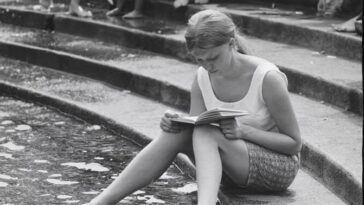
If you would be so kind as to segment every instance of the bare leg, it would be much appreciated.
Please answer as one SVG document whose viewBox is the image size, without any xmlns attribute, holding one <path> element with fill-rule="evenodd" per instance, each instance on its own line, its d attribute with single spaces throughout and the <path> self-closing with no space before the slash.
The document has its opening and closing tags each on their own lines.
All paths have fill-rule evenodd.
<svg viewBox="0 0 364 205">
<path fill-rule="evenodd" d="M 189 147 L 192 151 L 191 145 L 192 131 L 191 129 L 185 129 L 178 134 L 174 134 L 162 132 L 161 136 L 154 140 L 141 151 L 130 163 L 114 181 L 114 182 L 105 189 L 101 194 L 91 201 L 92 205 L 100 204 L 104 205 L 115 204 L 123 198 L 137 190 L 147 185 L 164 173 L 173 161 L 178 153 L 184 151 Z"/>
<path fill-rule="evenodd" d="M 248 152 L 244 141 L 240 140 L 226 140 L 219 129 L 213 126 L 200 126 L 195 129 L 193 135 L 193 145 L 196 163 L 196 169 L 198 189 L 198 205 L 208 205 L 215 204 L 222 175 L 222 171 L 223 169 L 234 182 L 241 185 L 245 185 L 247 180 L 249 164 Z"/>
<path fill-rule="evenodd" d="M 39 6 L 37 6 L 33 7 L 37 10 L 45 10 L 50 11 L 50 10 L 54 5 L 53 0 L 39 0 Z"/>
<path fill-rule="evenodd" d="M 122 14 L 123 13 L 122 10 L 123 5 L 124 7 L 125 0 L 117 0 L 116 6 L 117 7 L 112 10 L 107 12 L 106 14 L 109 16 L 117 16 Z"/>
<path fill-rule="evenodd" d="M 134 9 L 133 11 L 123 16 L 123 18 L 129 19 L 142 18 L 144 17 L 142 10 L 143 2 L 145 0 L 135 0 L 135 4 Z"/>
<path fill-rule="evenodd" d="M 39 4 L 45 8 L 47 9 L 48 8 L 53 5 L 53 0 L 39 0 Z"/>
<path fill-rule="evenodd" d="M 204 4 L 209 3 L 209 0 L 195 0 L 195 3 L 198 4 Z"/>
<path fill-rule="evenodd" d="M 80 1 L 81 0 L 71 0 L 69 7 L 69 11 L 70 15 L 72 15 L 82 17 L 91 17 L 92 15 L 93 14 L 89 11 L 82 10 L 84 9 L 79 5 Z"/>
<path fill-rule="evenodd" d="M 358 18 L 360 16 L 356 16 L 352 18 L 341 24 L 337 25 L 332 25 L 334 30 L 340 32 L 355 32 L 355 22 Z"/>
<path fill-rule="evenodd" d="M 184 6 L 186 6 L 189 2 L 189 0 L 175 0 L 174 3 L 174 7 L 177 8 Z"/>
</svg>

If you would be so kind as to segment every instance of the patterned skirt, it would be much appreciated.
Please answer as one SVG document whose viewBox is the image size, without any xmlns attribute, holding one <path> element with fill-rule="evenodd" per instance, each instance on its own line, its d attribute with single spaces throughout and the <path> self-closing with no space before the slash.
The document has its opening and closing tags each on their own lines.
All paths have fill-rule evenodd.
<svg viewBox="0 0 364 205">
<path fill-rule="evenodd" d="M 291 156 L 278 153 L 267 149 L 261 146 L 248 142 L 246 143 L 248 149 L 249 157 L 249 173 L 247 183 L 245 187 L 239 186 L 239 187 L 246 190 L 250 192 L 266 193 L 273 192 L 278 192 L 286 190 L 290 185 L 293 181 L 296 176 L 299 169 L 300 163 L 299 155 L 295 155 Z M 224 175 L 222 184 L 230 184 L 231 180 L 226 178 Z"/>
</svg>

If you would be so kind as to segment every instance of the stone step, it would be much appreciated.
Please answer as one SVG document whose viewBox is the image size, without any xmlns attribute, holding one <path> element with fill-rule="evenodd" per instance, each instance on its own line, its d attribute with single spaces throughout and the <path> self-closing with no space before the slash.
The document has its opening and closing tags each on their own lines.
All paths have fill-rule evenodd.
<svg viewBox="0 0 364 205">
<path fill-rule="evenodd" d="M 353 59 L 362 60 L 362 51 L 361 47 L 362 41 L 362 37 L 356 34 L 335 32 L 332 27 L 333 24 L 338 24 L 343 22 L 348 19 L 332 18 L 324 18 L 316 16 L 316 10 L 311 8 L 307 9 L 300 7 L 298 3 L 293 3 L 288 6 L 274 1 L 275 5 L 273 9 L 271 1 L 264 3 L 258 1 L 230 2 L 220 1 L 202 5 L 190 4 L 186 7 L 175 9 L 173 5 L 173 1 L 167 0 L 147 0 L 144 6 L 144 9 L 148 16 L 161 16 L 179 21 L 186 22 L 187 18 L 194 12 L 205 9 L 217 9 L 229 13 L 233 18 L 243 32 L 249 35 L 265 39 L 282 42 L 309 48 L 319 51 L 324 51 L 329 54 L 347 57 Z M 101 17 L 105 19 L 105 10 L 109 7 L 105 1 L 99 1 L 95 0 L 86 2 L 85 8 L 92 10 L 96 17 Z M 16 0 L 6 0 L 3 5 L 34 10 L 34 5 L 38 2 L 31 0 L 18 1 Z M 67 10 L 67 5 L 63 5 L 59 8 L 53 11 L 63 11 Z M 125 10 L 132 10 L 133 4 L 127 2 Z M 139 24 L 130 20 L 129 24 Z M 116 18 L 110 18 L 113 20 L 120 21 Z"/>
<path fill-rule="evenodd" d="M 2 43 L 0 49 L 1 53 L 7 53 L 11 56 L 31 63 L 85 76 L 93 79 L 105 82 L 117 87 L 126 88 L 134 92 L 172 106 L 187 112 L 189 105 L 189 91 L 196 69 L 196 65 L 180 61 L 172 58 L 149 52 L 112 45 L 92 39 L 80 38 L 73 41 L 62 34 L 58 34 L 57 40 L 64 38 L 60 46 L 53 45 L 63 51 L 50 50 L 33 46 L 27 46 L 15 43 Z M 292 93 L 291 97 L 301 129 L 304 145 L 302 152 L 302 165 L 311 171 L 311 173 L 340 196 L 353 203 L 357 203 L 362 200 L 362 172 L 361 154 L 362 134 L 362 118 L 332 106 L 303 97 Z M 70 54 L 71 50 L 80 55 Z"/>
<path fill-rule="evenodd" d="M 158 135 L 159 131 L 159 121 L 162 114 L 166 109 L 173 109 L 173 108 L 149 99 L 143 97 L 132 92 L 109 86 L 105 84 L 86 78 L 33 65 L 18 61 L 7 59 L 0 57 L 1 66 L 0 93 L 3 95 L 8 95 L 26 100 L 43 104 L 54 107 L 63 112 L 69 113 L 86 120 L 91 123 L 97 123 L 121 134 L 131 138 L 144 144 Z M 305 169 L 301 169 L 296 179 L 287 192 L 277 195 L 265 195 L 233 194 L 221 192 L 219 197 L 227 204 L 255 204 L 259 203 L 270 204 L 287 204 L 292 203 L 304 205 L 307 204 L 319 204 L 323 201 L 328 204 L 345 204 L 343 201 L 308 174 Z"/>
<path fill-rule="evenodd" d="M 252 37 L 248 37 L 249 42 L 253 45 L 256 55 L 260 56 L 269 60 L 278 65 L 287 75 L 291 83 L 289 87 L 291 92 L 300 93 L 306 96 L 327 102 L 358 114 L 362 115 L 363 112 L 361 62 L 348 60 L 342 58 L 329 55 L 322 55 L 315 51 L 285 44 L 266 41 Z M 0 7 L 0 21 L 25 26 L 29 26 L 39 28 L 47 28 L 58 32 L 62 32 L 89 37 L 123 45 L 139 48 L 174 56 L 184 60 L 191 60 L 186 51 L 183 38 L 183 33 L 186 26 L 173 22 L 166 22 L 162 19 L 151 19 L 133 22 L 120 20 L 115 18 L 107 19 L 102 15 L 105 10 L 100 10 L 95 15 L 95 20 L 87 20 L 70 17 L 58 14 L 54 16 L 50 14 L 39 13 L 30 11 L 11 9 L 7 11 L 5 8 Z M 134 23 L 134 28 L 128 28 L 126 23 Z"/>
<path fill-rule="evenodd" d="M 348 19 L 330 18 L 316 17 L 316 10 L 308 9 L 302 7 L 291 5 L 287 6 L 279 3 L 270 1 L 265 3 L 254 1 L 229 3 L 220 1 L 214 3 L 199 5 L 190 4 L 187 8 L 180 9 L 175 15 L 176 10 L 173 6 L 173 2 L 166 0 L 149 0 L 147 13 L 156 16 L 162 16 L 168 18 L 172 18 L 185 22 L 191 14 L 204 9 L 216 9 L 230 14 L 242 32 L 248 35 L 271 41 L 276 41 L 299 46 L 319 51 L 324 51 L 331 55 L 335 55 L 357 60 L 362 60 L 362 48 L 361 50 L 362 38 L 360 35 L 353 33 L 343 33 L 335 32 L 332 25 L 342 23 Z M 272 9 L 272 3 L 276 6 Z"/>
</svg>

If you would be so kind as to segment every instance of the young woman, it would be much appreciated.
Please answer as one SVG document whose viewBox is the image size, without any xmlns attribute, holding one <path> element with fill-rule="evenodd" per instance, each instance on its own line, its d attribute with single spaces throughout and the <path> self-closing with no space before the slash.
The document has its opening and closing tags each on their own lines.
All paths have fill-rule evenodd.
<svg viewBox="0 0 364 205">
<path fill-rule="evenodd" d="M 171 122 L 171 118 L 178 117 L 177 113 L 166 112 L 160 123 L 162 133 L 139 153 L 112 184 L 91 202 L 91 204 L 113 204 L 156 179 L 168 168 L 179 152 L 186 153 L 195 162 L 197 175 L 198 193 L 198 205 L 211 205 L 216 203 L 218 191 L 223 174 L 236 184 L 247 189 L 263 192 L 275 192 L 285 190 L 292 182 L 296 175 L 299 168 L 299 152 L 301 148 L 300 132 L 290 100 L 287 88 L 287 80 L 284 74 L 280 72 L 276 66 L 269 62 L 260 58 L 249 55 L 243 40 L 237 33 L 235 25 L 229 17 L 220 12 L 212 10 L 206 10 L 197 13 L 190 18 L 185 36 L 188 49 L 200 65 L 191 90 L 191 104 L 190 115 L 198 115 L 203 112 L 217 107 L 238 109 L 248 111 L 249 115 L 229 120 L 220 121 L 220 127 L 209 125 L 187 127 Z"/>
</svg>

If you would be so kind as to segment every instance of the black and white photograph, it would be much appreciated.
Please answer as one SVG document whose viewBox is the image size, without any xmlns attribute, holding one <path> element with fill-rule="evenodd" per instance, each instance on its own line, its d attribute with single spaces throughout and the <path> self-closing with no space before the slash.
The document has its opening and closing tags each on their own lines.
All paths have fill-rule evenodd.
<svg viewBox="0 0 364 205">
<path fill-rule="evenodd" d="M 363 0 L 0 0 L 0 205 L 264 205 L 363 205 L 363 123 L 362 14 Z"/>
</svg>

